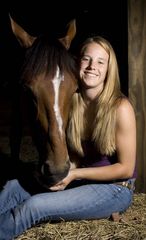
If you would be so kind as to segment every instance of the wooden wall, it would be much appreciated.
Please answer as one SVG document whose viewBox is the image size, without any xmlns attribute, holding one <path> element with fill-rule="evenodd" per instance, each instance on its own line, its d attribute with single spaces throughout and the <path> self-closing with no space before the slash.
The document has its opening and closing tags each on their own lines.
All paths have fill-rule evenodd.
<svg viewBox="0 0 146 240">
<path fill-rule="evenodd" d="M 129 81 L 129 96 L 133 103 L 135 108 L 137 124 L 137 160 L 138 176 L 136 186 L 136 192 L 146 192 L 146 0 L 128 0 L 128 59 Z"/>
</svg>

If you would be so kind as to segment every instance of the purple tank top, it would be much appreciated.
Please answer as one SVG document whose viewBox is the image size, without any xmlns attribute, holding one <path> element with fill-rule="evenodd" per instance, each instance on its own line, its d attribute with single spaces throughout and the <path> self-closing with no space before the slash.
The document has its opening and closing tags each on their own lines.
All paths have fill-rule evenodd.
<svg viewBox="0 0 146 240">
<path fill-rule="evenodd" d="M 111 156 L 103 155 L 98 153 L 95 147 L 93 142 L 85 141 L 84 140 L 83 144 L 82 144 L 85 155 L 86 156 L 82 158 L 81 162 L 81 166 L 84 167 L 96 167 L 107 166 L 113 164 L 117 162 L 117 158 L 116 153 Z M 136 166 L 132 178 L 136 178 L 137 176 L 137 175 Z"/>
</svg>

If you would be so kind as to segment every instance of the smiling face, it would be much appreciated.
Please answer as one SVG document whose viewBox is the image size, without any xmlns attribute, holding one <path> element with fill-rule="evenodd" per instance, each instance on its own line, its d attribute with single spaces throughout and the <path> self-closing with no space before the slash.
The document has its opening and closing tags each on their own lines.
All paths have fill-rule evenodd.
<svg viewBox="0 0 146 240">
<path fill-rule="evenodd" d="M 108 68 L 108 64 L 109 56 L 108 54 L 102 46 L 94 42 L 93 42 L 86 45 L 80 60 L 80 76 L 82 87 L 85 89 L 92 89 L 96 90 L 97 88 L 97 93 L 102 91 Z"/>
</svg>

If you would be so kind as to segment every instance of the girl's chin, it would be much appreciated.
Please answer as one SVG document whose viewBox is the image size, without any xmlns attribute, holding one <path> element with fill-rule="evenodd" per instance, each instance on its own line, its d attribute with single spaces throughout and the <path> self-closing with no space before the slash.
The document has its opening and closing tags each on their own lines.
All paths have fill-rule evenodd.
<svg viewBox="0 0 146 240">
<path fill-rule="evenodd" d="M 94 86 L 95 85 L 90 82 L 92 81 L 83 81 L 82 84 L 82 86 L 89 88 L 93 88 Z"/>
</svg>

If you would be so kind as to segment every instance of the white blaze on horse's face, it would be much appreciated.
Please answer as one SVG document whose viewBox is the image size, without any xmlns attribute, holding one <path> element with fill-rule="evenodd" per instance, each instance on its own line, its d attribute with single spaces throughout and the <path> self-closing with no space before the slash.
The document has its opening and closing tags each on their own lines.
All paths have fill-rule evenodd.
<svg viewBox="0 0 146 240">
<path fill-rule="evenodd" d="M 56 73 L 54 78 L 52 80 L 55 94 L 54 101 L 54 110 L 55 114 L 59 129 L 59 131 L 61 135 L 61 137 L 63 132 L 62 127 L 63 123 L 62 118 L 60 113 L 59 104 L 59 89 L 61 81 L 65 80 L 64 79 L 64 76 L 60 74 L 60 70 L 58 66 L 56 72 Z"/>
</svg>

